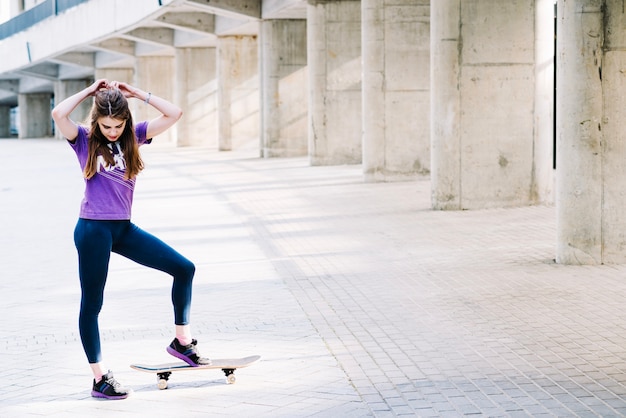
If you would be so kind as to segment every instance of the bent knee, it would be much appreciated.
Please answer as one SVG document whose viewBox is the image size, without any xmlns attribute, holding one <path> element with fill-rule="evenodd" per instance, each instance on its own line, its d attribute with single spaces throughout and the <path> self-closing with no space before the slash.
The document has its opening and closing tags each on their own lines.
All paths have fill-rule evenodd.
<svg viewBox="0 0 626 418">
<path fill-rule="evenodd" d="M 192 280 L 195 274 L 196 268 L 194 263 L 188 260 L 185 260 L 185 262 L 181 264 L 181 276 L 187 279 L 188 280 Z"/>
</svg>

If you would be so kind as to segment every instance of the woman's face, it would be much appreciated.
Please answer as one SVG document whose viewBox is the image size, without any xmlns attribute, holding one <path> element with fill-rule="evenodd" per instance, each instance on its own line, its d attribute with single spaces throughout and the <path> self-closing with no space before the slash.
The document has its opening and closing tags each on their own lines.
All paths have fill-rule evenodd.
<svg viewBox="0 0 626 418">
<path fill-rule="evenodd" d="M 98 119 L 98 125 L 103 135 L 111 142 L 117 141 L 123 132 L 126 124 L 126 120 L 122 120 L 113 118 L 106 116 Z"/>
</svg>

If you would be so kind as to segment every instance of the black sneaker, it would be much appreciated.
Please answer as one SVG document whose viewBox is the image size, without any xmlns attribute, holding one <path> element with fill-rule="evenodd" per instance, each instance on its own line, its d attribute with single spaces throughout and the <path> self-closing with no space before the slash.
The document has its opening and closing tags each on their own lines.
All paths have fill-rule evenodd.
<svg viewBox="0 0 626 418">
<path fill-rule="evenodd" d="M 189 345 L 182 345 L 176 337 L 172 342 L 167 348 L 167 352 L 172 355 L 184 361 L 193 367 L 211 365 L 211 359 L 201 357 L 196 347 L 197 345 L 197 340 L 193 339 Z"/>
<path fill-rule="evenodd" d="M 97 383 L 93 380 L 93 388 L 91 394 L 93 397 L 114 400 L 126 399 L 132 392 L 132 390 L 122 387 L 120 383 L 116 381 L 111 371 L 104 375 L 103 375 L 102 379 Z"/>
</svg>

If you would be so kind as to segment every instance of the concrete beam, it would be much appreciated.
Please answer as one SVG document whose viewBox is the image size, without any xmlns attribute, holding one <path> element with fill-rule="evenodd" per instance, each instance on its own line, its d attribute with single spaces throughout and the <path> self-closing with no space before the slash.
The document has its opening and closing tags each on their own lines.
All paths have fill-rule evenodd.
<svg viewBox="0 0 626 418">
<path fill-rule="evenodd" d="M 217 36 L 240 35 L 257 35 L 259 32 L 259 22 L 254 20 L 248 21 L 243 21 L 226 17 L 216 16 L 216 25 L 215 32 Z"/>
<path fill-rule="evenodd" d="M 37 65 L 20 70 L 18 73 L 28 75 L 34 77 L 48 80 L 53 81 L 57 80 L 59 76 L 59 65 L 51 63 L 44 63 Z"/>
<path fill-rule="evenodd" d="M 0 80 L 0 90 L 1 90 L 14 93 L 18 93 L 19 89 L 19 85 L 20 83 L 18 79 L 15 79 L 11 80 Z"/>
<path fill-rule="evenodd" d="M 15 107 L 18 103 L 18 97 L 15 93 L 5 92 L 1 90 L 0 91 L 0 105 L 3 106 Z"/>
<path fill-rule="evenodd" d="M 35 77 L 28 75 L 23 75 L 20 79 L 19 92 L 20 94 L 43 93 L 50 93 L 54 91 L 54 86 L 52 82 L 46 79 Z"/>
<path fill-rule="evenodd" d="M 307 13 L 307 0 L 262 0 L 262 19 L 306 19 Z"/>
<path fill-rule="evenodd" d="M 58 71 L 58 80 L 79 79 L 90 77 L 93 73 L 94 67 L 85 67 L 70 65 L 60 64 Z"/>
<path fill-rule="evenodd" d="M 175 48 L 182 48 L 205 47 L 215 47 L 217 44 L 217 35 L 201 35 L 193 32 L 181 31 L 175 31 L 174 40 L 174 44 Z"/>
<path fill-rule="evenodd" d="M 175 49 L 172 47 L 165 47 L 154 44 L 148 43 L 137 43 L 135 50 L 135 57 L 156 56 L 169 56 L 171 57 L 175 55 Z"/>
<path fill-rule="evenodd" d="M 95 43 L 91 45 L 94 48 L 102 50 L 109 51 L 130 56 L 133 56 L 135 51 L 135 42 L 131 40 L 114 37 L 101 42 Z"/>
<path fill-rule="evenodd" d="M 58 78 L 63 80 L 72 79 L 80 79 L 91 76 L 95 67 L 95 52 L 70 52 L 54 58 L 48 61 L 59 65 L 58 72 Z"/>
<path fill-rule="evenodd" d="M 106 51 L 100 51 L 96 53 L 95 62 L 95 68 L 132 68 L 134 65 L 134 56 L 129 56 L 110 52 Z"/>
<path fill-rule="evenodd" d="M 186 4 L 196 6 L 207 12 L 219 15 L 242 19 L 242 17 L 261 19 L 261 0 L 187 0 Z"/>
<path fill-rule="evenodd" d="M 196 32 L 204 35 L 215 33 L 215 15 L 207 13 L 199 12 L 189 13 L 191 12 L 175 13 L 167 13 L 156 19 L 156 22 L 174 29 L 179 29 L 187 31 Z"/>
<path fill-rule="evenodd" d="M 174 47 L 174 30 L 167 28 L 138 28 L 127 33 L 121 36 L 136 42 L 148 43 L 157 46 L 161 47 L 165 46 L 170 47 Z"/>
<path fill-rule="evenodd" d="M 54 60 L 60 63 L 65 63 L 85 67 L 93 67 L 95 62 L 95 52 L 69 52 L 55 57 Z"/>
</svg>

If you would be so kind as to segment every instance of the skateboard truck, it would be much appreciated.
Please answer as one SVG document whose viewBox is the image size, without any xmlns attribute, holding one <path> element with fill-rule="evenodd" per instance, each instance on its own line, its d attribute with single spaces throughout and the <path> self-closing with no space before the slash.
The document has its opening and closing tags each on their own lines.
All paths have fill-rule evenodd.
<svg viewBox="0 0 626 418">
<path fill-rule="evenodd" d="M 166 372 L 161 372 L 157 373 L 157 387 L 162 390 L 167 389 L 168 385 L 169 378 L 172 374 L 171 370 Z M 236 381 L 236 377 L 234 374 L 235 369 L 230 368 L 222 369 L 226 377 L 227 384 L 234 384 Z"/>
</svg>

